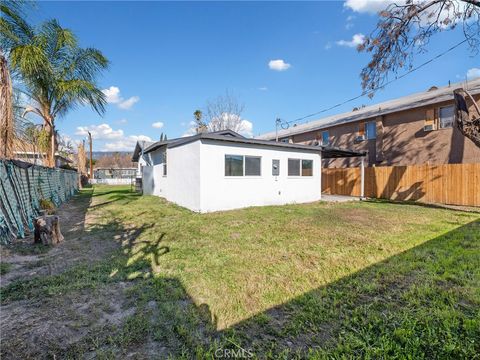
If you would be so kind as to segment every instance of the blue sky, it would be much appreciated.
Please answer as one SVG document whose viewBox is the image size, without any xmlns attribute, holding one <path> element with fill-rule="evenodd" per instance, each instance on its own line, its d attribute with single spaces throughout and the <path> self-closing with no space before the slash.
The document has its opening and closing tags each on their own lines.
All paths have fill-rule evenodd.
<svg viewBox="0 0 480 360">
<path fill-rule="evenodd" d="M 193 111 L 198 108 L 204 109 L 207 100 L 212 100 L 228 91 L 233 94 L 246 106 L 242 117 L 252 123 L 252 135 L 274 130 L 276 116 L 289 120 L 320 110 L 361 93 L 359 73 L 368 60 L 368 55 L 357 53 L 351 42 L 355 35 L 370 33 L 376 25 L 375 4 L 367 0 L 349 0 L 348 4 L 341 1 L 303 2 L 42 2 L 28 15 L 33 23 L 56 17 L 63 26 L 72 29 L 78 36 L 82 46 L 92 46 L 102 50 L 111 62 L 111 68 L 98 80 L 102 89 L 109 89 L 110 98 L 106 114 L 101 117 L 88 108 L 78 108 L 56 122 L 61 133 L 75 140 L 82 139 L 87 128 L 93 130 L 95 150 L 132 150 L 137 137 L 157 140 L 163 131 L 170 138 L 182 136 L 188 131 Z M 373 99 L 363 98 L 323 115 L 351 110 L 355 106 L 373 103 L 427 89 L 432 85 L 442 85 L 463 80 L 469 70 L 480 68 L 478 57 L 472 57 L 467 47 L 463 46 L 407 77 L 396 82 L 377 94 Z M 440 33 L 431 40 L 428 53 L 416 56 L 417 65 L 463 39 L 460 31 Z"/>
</svg>

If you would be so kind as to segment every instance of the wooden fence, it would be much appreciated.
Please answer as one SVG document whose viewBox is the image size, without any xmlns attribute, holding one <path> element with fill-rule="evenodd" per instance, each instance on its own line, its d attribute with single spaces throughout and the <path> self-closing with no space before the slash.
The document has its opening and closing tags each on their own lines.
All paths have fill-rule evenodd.
<svg viewBox="0 0 480 360">
<path fill-rule="evenodd" d="M 480 163 L 470 164 L 424 165 L 406 166 L 372 167 L 365 168 L 365 197 L 382 198 L 394 200 L 412 200 L 431 203 L 472 206 L 480 206 Z M 360 196 L 361 183 L 360 168 L 341 168 L 335 169 L 324 168 L 322 172 L 322 191 L 327 194 Z"/>
</svg>

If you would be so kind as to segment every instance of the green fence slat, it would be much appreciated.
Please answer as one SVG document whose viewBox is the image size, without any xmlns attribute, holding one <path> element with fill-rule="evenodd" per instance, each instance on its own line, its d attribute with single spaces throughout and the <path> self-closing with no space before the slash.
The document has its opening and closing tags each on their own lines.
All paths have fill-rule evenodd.
<svg viewBox="0 0 480 360">
<path fill-rule="evenodd" d="M 17 161 L 5 160 L 0 160 L 0 243 L 10 243 L 17 238 L 23 238 L 29 233 L 33 231 L 33 219 L 40 214 L 40 199 L 47 199 L 52 201 L 57 206 L 71 198 L 78 190 L 77 172 L 71 170 L 61 169 L 53 169 L 41 166 L 29 164 Z"/>
</svg>

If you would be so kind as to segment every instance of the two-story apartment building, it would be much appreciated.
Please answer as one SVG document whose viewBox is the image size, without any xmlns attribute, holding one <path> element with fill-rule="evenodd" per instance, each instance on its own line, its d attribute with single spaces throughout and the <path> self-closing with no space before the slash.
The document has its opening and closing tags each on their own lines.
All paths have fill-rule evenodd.
<svg viewBox="0 0 480 360">
<path fill-rule="evenodd" d="M 368 151 L 368 166 L 461 163 L 480 163 L 480 149 L 460 132 L 453 124 L 454 117 L 453 90 L 462 87 L 470 92 L 477 103 L 480 101 L 480 78 L 466 82 L 453 84 L 439 88 L 433 87 L 426 91 L 354 110 L 350 112 L 331 116 L 322 119 L 280 130 L 278 131 L 279 141 L 306 144 L 318 144 L 351 149 L 357 151 Z M 328 167 L 343 167 L 358 166 L 359 159 L 350 158 L 329 160 Z M 260 139 L 275 140 L 276 131 L 259 136 Z M 470 103 L 470 113 L 475 113 L 474 105 Z"/>
</svg>

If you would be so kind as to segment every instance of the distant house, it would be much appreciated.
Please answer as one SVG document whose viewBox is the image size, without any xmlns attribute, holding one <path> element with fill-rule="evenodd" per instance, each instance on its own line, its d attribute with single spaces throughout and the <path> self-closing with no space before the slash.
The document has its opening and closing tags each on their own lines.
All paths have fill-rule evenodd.
<svg viewBox="0 0 480 360">
<path fill-rule="evenodd" d="M 327 117 L 279 131 L 279 140 L 283 142 L 302 144 L 321 144 L 327 146 L 343 147 L 355 150 L 368 152 L 368 162 L 370 166 L 463 163 L 480 163 L 480 149 L 471 141 L 462 135 L 458 129 L 453 126 L 453 90 L 462 87 L 468 90 L 477 102 L 480 100 L 480 78 L 465 83 L 459 83 L 439 88 L 433 87 L 427 91 L 361 108 L 345 113 Z M 358 166 L 358 159 L 340 159 L 327 162 L 330 167 Z M 275 140 L 277 133 L 271 132 L 257 137 L 258 139 Z"/>
<path fill-rule="evenodd" d="M 100 180 L 107 179 L 131 179 L 135 178 L 136 173 L 137 169 L 135 168 L 94 168 L 94 179 Z"/>
<path fill-rule="evenodd" d="M 182 138 L 157 142 L 143 149 L 137 148 L 133 160 L 141 162 L 137 158 L 141 152 L 146 164 L 141 168 L 143 179 L 143 194 L 160 196 L 194 211 L 206 212 L 254 206 L 309 202 L 321 199 L 321 158 L 356 157 L 364 155 L 363 153 L 324 146 L 315 146 L 274 142 L 246 138 L 232 131 L 227 130 L 213 133 L 204 133 Z"/>
<path fill-rule="evenodd" d="M 45 166 L 45 160 L 47 154 L 33 151 L 14 151 L 14 158 L 23 161 L 28 162 L 33 164 Z M 73 164 L 73 161 L 57 152 L 55 155 L 55 167 L 62 167 Z"/>
<path fill-rule="evenodd" d="M 142 175 L 142 170 L 143 166 L 148 165 L 147 160 L 148 159 L 145 155 L 144 150 L 148 147 L 154 143 L 155 142 L 145 141 L 137 141 L 132 158 L 132 161 L 137 163 L 137 168 L 136 177 L 141 179 Z"/>
</svg>

